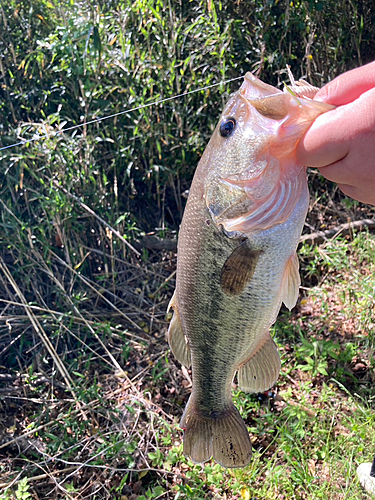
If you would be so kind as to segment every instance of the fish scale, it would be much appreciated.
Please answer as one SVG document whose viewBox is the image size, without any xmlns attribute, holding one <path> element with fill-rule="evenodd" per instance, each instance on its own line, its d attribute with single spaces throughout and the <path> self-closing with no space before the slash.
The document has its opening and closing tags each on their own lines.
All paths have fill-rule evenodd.
<svg viewBox="0 0 375 500">
<path fill-rule="evenodd" d="M 197 463 L 203 463 L 212 457 L 224 467 L 243 467 L 251 460 L 251 443 L 246 426 L 232 401 L 231 385 L 237 371 L 239 387 L 248 392 L 263 392 L 276 382 L 281 367 L 277 348 L 269 333 L 269 329 L 276 319 L 282 302 L 291 309 L 296 303 L 300 281 L 296 251 L 308 207 L 308 193 L 305 169 L 296 161 L 295 150 L 298 141 L 317 116 L 333 107 L 283 92 L 262 82 L 248 72 L 240 89 L 229 101 L 199 163 L 193 180 L 179 233 L 176 286 L 170 305 L 174 311 L 168 334 L 172 351 L 180 362 L 192 368 L 193 389 L 180 424 L 184 432 L 184 453 Z"/>
</svg>

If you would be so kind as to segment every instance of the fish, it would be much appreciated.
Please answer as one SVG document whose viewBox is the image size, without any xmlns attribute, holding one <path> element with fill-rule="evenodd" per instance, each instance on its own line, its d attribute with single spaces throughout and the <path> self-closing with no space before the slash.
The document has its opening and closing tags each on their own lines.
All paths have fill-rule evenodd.
<svg viewBox="0 0 375 500">
<path fill-rule="evenodd" d="M 335 107 L 301 95 L 306 81 L 283 91 L 263 82 L 251 73 L 246 73 L 241 87 L 228 101 L 210 140 L 196 168 L 179 232 L 177 255 L 176 287 L 169 306 L 174 311 L 167 334 L 171 351 L 181 364 L 192 369 L 192 391 L 181 420 L 184 454 L 195 463 L 204 463 L 212 458 L 226 468 L 244 467 L 251 462 L 252 446 L 247 428 L 232 400 L 231 389 L 236 373 L 239 388 L 252 394 L 269 390 L 278 378 L 281 365 L 277 347 L 269 332 L 271 325 L 275 322 L 282 303 L 291 310 L 296 303 L 300 287 L 299 264 L 296 252 L 309 204 L 306 170 L 297 160 L 295 152 L 297 144 L 317 116 Z M 309 97 L 315 93 L 307 85 Z"/>
</svg>

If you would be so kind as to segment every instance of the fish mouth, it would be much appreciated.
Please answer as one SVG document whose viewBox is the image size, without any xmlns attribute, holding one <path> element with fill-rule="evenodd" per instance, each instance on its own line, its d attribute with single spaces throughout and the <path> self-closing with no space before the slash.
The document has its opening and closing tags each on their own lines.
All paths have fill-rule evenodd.
<svg viewBox="0 0 375 500">
<path fill-rule="evenodd" d="M 292 84 L 288 85 L 284 84 L 284 89 L 282 91 L 274 87 L 263 82 L 249 72 L 246 73 L 244 79 L 244 83 L 248 89 L 252 87 L 248 98 L 253 99 L 271 97 L 281 94 L 279 93 L 293 95 L 296 97 L 313 99 L 319 89 L 319 88 L 312 85 L 304 80 L 296 81 L 289 70 L 289 78 Z"/>
<path fill-rule="evenodd" d="M 306 120 L 311 121 L 319 115 L 331 109 L 335 109 L 335 106 L 320 102 L 312 99 L 319 89 L 303 81 L 293 82 L 291 86 L 286 86 L 283 91 L 264 83 L 248 71 L 245 76 L 244 82 L 239 90 L 239 95 L 242 101 L 246 102 L 257 110 L 264 117 L 279 121 L 287 117 L 292 108 L 299 108 L 303 106 L 306 110 L 311 110 L 311 112 L 306 114 Z"/>
<path fill-rule="evenodd" d="M 255 99 L 250 99 L 242 93 L 240 93 L 240 98 L 246 101 L 248 105 L 249 105 L 256 109 L 263 117 L 268 118 L 279 121 L 285 118 L 288 114 L 288 105 L 290 98 L 285 94 L 274 94 L 269 96 L 263 97 L 259 97 Z"/>
<path fill-rule="evenodd" d="M 269 97 L 273 97 L 285 94 L 281 91 L 272 86 L 265 83 L 260 80 L 251 73 L 247 72 L 244 77 L 244 81 L 240 89 L 240 91 L 248 100 L 252 101 Z"/>
<path fill-rule="evenodd" d="M 244 81 L 239 91 L 239 95 L 242 101 L 244 101 L 250 106 L 258 111 L 258 113 L 267 118 L 278 121 L 283 119 L 288 115 L 291 95 L 289 93 L 285 93 L 263 82 L 250 73 L 246 73 Z"/>
<path fill-rule="evenodd" d="M 259 115 L 269 119 L 279 121 L 285 118 L 288 114 L 291 96 L 288 92 L 285 93 L 269 85 L 264 83 L 248 71 L 245 75 L 244 80 L 240 88 L 228 104 L 225 111 L 225 116 L 234 116 L 237 120 L 241 120 L 245 123 L 251 120 L 259 118 Z"/>
</svg>

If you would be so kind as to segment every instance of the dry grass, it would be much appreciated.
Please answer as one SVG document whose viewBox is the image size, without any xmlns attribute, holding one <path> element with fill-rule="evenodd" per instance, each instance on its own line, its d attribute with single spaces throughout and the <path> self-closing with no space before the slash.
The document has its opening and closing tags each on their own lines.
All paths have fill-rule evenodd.
<svg viewBox="0 0 375 500">
<path fill-rule="evenodd" d="M 9 493 L 18 487 L 22 478 L 28 478 L 29 490 L 35 498 L 149 498 L 196 498 L 247 498 L 247 491 L 263 492 L 261 498 L 324 498 L 311 496 L 311 490 L 328 498 L 354 498 L 345 478 L 350 464 L 350 475 L 354 478 L 353 454 L 350 450 L 356 427 L 360 437 L 357 446 L 365 458 L 366 450 L 362 444 L 368 434 L 365 423 L 375 402 L 371 388 L 374 382 L 373 346 L 369 340 L 374 327 L 360 303 L 348 302 L 344 292 L 356 266 L 365 262 L 363 241 L 353 248 L 344 242 L 336 260 L 350 253 L 350 267 L 334 268 L 332 252 L 339 245 L 324 244 L 302 250 L 305 297 L 292 315 L 282 315 L 275 331 L 285 363 L 275 399 L 263 396 L 260 404 L 255 397 L 236 393 L 236 401 L 252 432 L 255 457 L 249 471 L 223 472 L 219 466 L 193 467 L 181 454 L 181 435 L 177 425 L 191 388 L 190 372 L 179 365 L 168 352 L 165 336 L 167 325 L 165 311 L 174 286 L 175 254 L 168 252 L 144 250 L 141 260 L 113 247 L 113 237 L 108 231 L 99 229 L 105 244 L 84 248 L 84 260 L 74 266 L 62 249 L 50 248 L 47 255 L 42 255 L 40 248 L 30 236 L 27 258 L 8 251 L 2 251 L 0 281 L 2 310 L 0 316 L 1 389 L 0 440 L 1 487 Z M 360 218 L 365 208 L 356 204 L 335 210 L 334 195 L 324 194 L 329 200 L 315 199 L 307 223 L 310 232 Z M 335 359 L 323 351 L 317 354 L 325 363 L 329 376 L 314 370 L 305 370 L 302 358 L 306 356 L 299 338 L 301 332 L 312 341 L 332 340 L 344 351 L 348 340 L 355 344 L 352 357 Z M 334 459 L 327 461 L 319 451 L 323 437 L 331 441 Z M 337 455 L 340 439 L 348 443 L 348 457 L 341 463 Z M 373 287 L 373 266 L 358 272 Z M 298 459 L 290 439 L 303 444 L 306 454 Z M 296 459 L 306 475 L 304 485 L 296 471 Z M 290 484 L 295 484 L 294 496 L 290 496 Z M 278 470 L 283 470 L 283 481 L 279 479 Z M 19 278 L 21 269 L 24 274 L 23 282 Z"/>
</svg>

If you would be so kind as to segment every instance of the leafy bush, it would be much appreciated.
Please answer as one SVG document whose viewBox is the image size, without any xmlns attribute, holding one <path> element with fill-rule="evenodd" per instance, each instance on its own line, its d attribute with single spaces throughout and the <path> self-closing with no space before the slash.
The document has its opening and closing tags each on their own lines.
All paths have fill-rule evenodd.
<svg viewBox="0 0 375 500">
<path fill-rule="evenodd" d="M 305 75 L 313 82 L 320 85 L 345 70 L 370 60 L 375 33 L 371 1 L 360 2 L 306 1 L 207 2 L 203 0 L 177 3 L 165 0 L 107 1 L 94 5 L 86 1 L 66 3 L 34 0 L 30 2 L 12 0 L 1 7 L 0 27 L 3 32 L 0 42 L 2 85 L 0 89 L 1 135 L 4 145 L 14 142 L 17 135 L 27 138 L 80 124 L 81 128 L 57 139 L 11 150 L 3 160 L 6 173 L 10 168 L 9 157 L 17 153 L 30 169 L 36 172 L 48 165 L 52 168 L 47 177 L 60 174 L 58 179 L 78 194 L 86 196 L 99 212 L 108 215 L 114 223 L 122 212 L 133 212 L 142 228 L 152 229 L 165 223 L 177 228 L 183 209 L 181 193 L 187 186 L 229 91 L 238 88 L 238 83 L 203 91 L 91 125 L 84 125 L 92 120 L 173 96 L 252 71 L 274 85 L 285 79 L 287 63 L 297 76 Z M 151 207 L 155 217 L 144 217 Z"/>
</svg>

